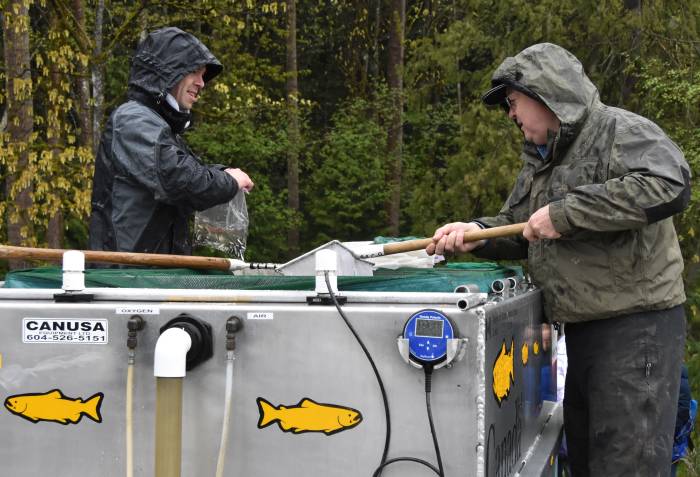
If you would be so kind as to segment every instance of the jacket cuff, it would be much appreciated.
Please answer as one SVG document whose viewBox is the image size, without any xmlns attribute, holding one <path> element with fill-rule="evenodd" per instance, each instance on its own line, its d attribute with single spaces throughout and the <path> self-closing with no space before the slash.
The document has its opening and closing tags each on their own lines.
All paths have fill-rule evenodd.
<svg viewBox="0 0 700 477">
<path fill-rule="evenodd" d="M 556 201 L 549 204 L 549 213 L 550 219 L 556 231 L 562 234 L 564 234 L 570 231 L 574 228 L 567 218 L 565 211 L 565 199 Z"/>
<path fill-rule="evenodd" d="M 482 230 L 485 229 L 490 228 L 490 226 L 484 223 L 477 219 L 473 220 L 471 220 L 470 223 L 474 223 L 479 226 Z M 483 244 L 478 246 L 471 251 L 470 253 L 480 250 L 486 247 L 489 243 L 489 239 L 484 239 Z"/>
</svg>

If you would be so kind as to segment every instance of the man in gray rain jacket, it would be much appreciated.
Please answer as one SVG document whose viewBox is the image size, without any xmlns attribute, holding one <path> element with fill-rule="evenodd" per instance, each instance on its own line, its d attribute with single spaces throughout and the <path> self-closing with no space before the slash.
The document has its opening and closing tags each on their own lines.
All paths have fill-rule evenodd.
<svg viewBox="0 0 700 477">
<path fill-rule="evenodd" d="M 492 88 L 482 98 L 487 105 L 501 105 L 525 136 L 521 170 L 509 198 L 497 216 L 447 224 L 436 231 L 427 253 L 468 252 L 490 259 L 528 259 L 529 271 L 535 284 L 543 290 L 545 315 L 552 321 L 565 322 L 568 366 L 564 403 L 565 427 L 573 476 L 653 476 L 669 474 L 680 368 L 685 336 L 683 261 L 671 216 L 686 208 L 690 195 L 690 171 L 681 151 L 653 122 L 627 111 L 604 105 L 578 60 L 566 50 L 554 44 L 538 44 L 504 60 L 492 76 Z M 523 236 L 466 243 L 461 239 L 464 231 L 527 221 Z"/>
<path fill-rule="evenodd" d="M 105 128 L 96 160 L 92 197 L 92 211 L 90 219 L 90 249 L 101 250 L 179 254 L 191 254 L 188 222 L 195 210 L 203 210 L 228 201 L 241 189 L 249 192 L 253 183 L 244 171 L 220 165 L 205 165 L 188 147 L 181 136 L 190 123 L 190 111 L 204 85 L 221 72 L 223 66 L 195 36 L 173 27 L 154 31 L 140 44 L 132 61 L 128 91 L 129 101 L 119 106 L 111 115 Z"/>
</svg>

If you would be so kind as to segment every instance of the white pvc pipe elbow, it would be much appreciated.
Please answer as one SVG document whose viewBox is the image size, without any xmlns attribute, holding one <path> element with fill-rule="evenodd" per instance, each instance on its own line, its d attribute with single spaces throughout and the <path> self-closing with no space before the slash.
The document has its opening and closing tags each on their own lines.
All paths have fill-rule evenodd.
<svg viewBox="0 0 700 477">
<path fill-rule="evenodd" d="M 190 335 L 181 328 L 174 328 L 166 329 L 158 339 L 155 347 L 154 358 L 154 377 L 185 377 L 186 373 L 186 355 L 190 348 L 192 343 Z"/>
</svg>

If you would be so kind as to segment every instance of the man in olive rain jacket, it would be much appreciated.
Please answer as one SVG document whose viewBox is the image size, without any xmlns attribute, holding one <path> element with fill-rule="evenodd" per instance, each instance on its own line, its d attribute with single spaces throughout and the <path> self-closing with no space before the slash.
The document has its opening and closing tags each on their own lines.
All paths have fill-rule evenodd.
<svg viewBox="0 0 700 477">
<path fill-rule="evenodd" d="M 535 284 L 543 290 L 544 312 L 550 321 L 565 322 L 568 363 L 564 402 L 565 427 L 573 476 L 668 476 L 685 335 L 683 261 L 671 216 L 686 208 L 690 195 L 690 171 L 681 151 L 656 124 L 633 113 L 602 104 L 597 91 L 575 56 L 555 44 L 536 44 L 503 61 L 492 76 L 492 88 L 482 98 L 487 105 L 501 105 L 523 133 L 522 167 L 510 196 L 497 216 L 447 224 L 436 231 L 427 253 L 468 252 L 490 259 L 528 259 L 529 271 Z M 465 243 L 461 239 L 465 231 L 509 224 L 527 221 L 523 236 Z"/>
<path fill-rule="evenodd" d="M 189 125 L 191 118 L 190 110 L 205 85 L 222 71 L 222 65 L 196 37 L 179 29 L 170 27 L 152 32 L 139 46 L 132 61 L 128 91 L 128 101 L 117 108 L 111 115 L 105 128 L 97 156 L 93 184 L 90 224 L 90 249 L 97 250 L 182 254 L 191 254 L 189 222 L 195 210 L 203 210 L 232 199 L 239 189 L 249 191 L 254 184 L 244 171 L 220 165 L 205 165 L 187 146 L 181 135 Z"/>
</svg>

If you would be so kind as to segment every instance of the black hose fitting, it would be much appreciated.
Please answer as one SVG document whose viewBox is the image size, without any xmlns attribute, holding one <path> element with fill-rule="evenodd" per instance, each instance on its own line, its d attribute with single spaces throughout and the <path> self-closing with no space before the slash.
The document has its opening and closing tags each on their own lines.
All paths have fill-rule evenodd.
<svg viewBox="0 0 700 477">
<path fill-rule="evenodd" d="M 226 323 L 226 347 L 227 351 L 235 351 L 235 334 L 240 331 L 243 327 L 243 320 L 239 317 L 234 315 L 229 318 Z"/>
<path fill-rule="evenodd" d="M 145 326 L 145 320 L 139 315 L 132 315 L 129 319 L 127 323 L 128 335 L 127 342 L 127 346 L 130 350 L 134 350 L 137 345 L 137 333 L 142 330 Z"/>
</svg>

